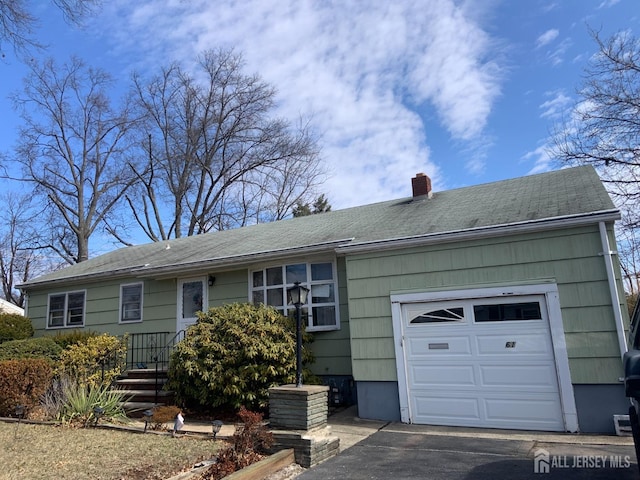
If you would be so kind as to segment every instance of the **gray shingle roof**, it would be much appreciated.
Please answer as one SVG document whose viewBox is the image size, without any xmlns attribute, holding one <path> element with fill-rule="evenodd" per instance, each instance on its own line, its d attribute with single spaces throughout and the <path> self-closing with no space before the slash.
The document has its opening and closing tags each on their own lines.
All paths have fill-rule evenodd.
<svg viewBox="0 0 640 480">
<path fill-rule="evenodd" d="M 513 179 L 434 193 L 432 197 L 405 198 L 324 213 L 196 236 L 123 248 L 29 281 L 25 286 L 35 286 L 109 275 L 142 275 L 186 271 L 191 266 L 207 266 L 212 270 L 231 263 L 249 263 L 273 256 L 284 256 L 297 250 L 308 250 L 315 245 L 318 250 L 333 250 L 339 245 L 364 244 L 438 234 L 445 232 L 461 232 L 490 227 L 543 221 L 616 210 L 593 167 L 577 167 Z"/>
</svg>

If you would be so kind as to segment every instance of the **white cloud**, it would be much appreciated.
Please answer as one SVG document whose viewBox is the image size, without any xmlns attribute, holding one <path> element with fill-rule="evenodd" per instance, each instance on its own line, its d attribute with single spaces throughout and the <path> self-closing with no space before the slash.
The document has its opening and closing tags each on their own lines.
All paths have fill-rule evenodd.
<svg viewBox="0 0 640 480">
<path fill-rule="evenodd" d="M 540 109 L 542 109 L 541 117 L 553 120 L 558 120 L 565 114 L 572 101 L 571 97 L 569 97 L 561 90 L 546 93 L 545 96 L 552 97 L 540 105 Z"/>
<path fill-rule="evenodd" d="M 555 161 L 551 154 L 551 146 L 546 143 L 541 145 L 534 150 L 526 153 L 523 157 L 523 160 L 529 161 L 533 161 L 533 167 L 526 174 L 529 175 L 540 173 L 553 170 Z"/>
<path fill-rule="evenodd" d="M 598 9 L 607 8 L 609 8 L 619 3 L 620 0 L 605 0 L 601 2 L 601 3 L 598 7 Z"/>
<path fill-rule="evenodd" d="M 569 37 L 558 44 L 555 49 L 552 50 L 547 53 L 547 57 L 550 63 L 554 66 L 560 65 L 563 61 L 566 53 L 573 44 L 573 43 Z"/>
<path fill-rule="evenodd" d="M 202 50 L 232 45 L 244 53 L 248 72 L 256 72 L 278 89 L 281 115 L 291 118 L 312 113 L 315 128 L 322 132 L 323 156 L 334 175 L 323 188 L 335 208 L 391 198 L 410 194 L 410 178 L 419 171 L 432 175 L 437 186 L 438 165 L 431 159 L 424 117 L 435 117 L 455 142 L 481 142 L 490 112 L 500 92 L 502 76 L 495 41 L 475 22 L 473 3 L 460 5 L 453 0 L 386 2 L 331 2 L 307 0 L 184 1 L 178 0 L 119 0 L 105 6 L 105 14 L 111 21 L 110 34 L 117 42 L 113 53 L 118 55 L 143 50 L 147 53 L 141 61 L 154 68 L 175 59 L 191 59 Z"/>
<path fill-rule="evenodd" d="M 559 30 L 555 29 L 549 29 L 538 37 L 536 40 L 536 48 L 540 48 L 549 44 L 553 42 L 559 35 Z"/>
</svg>

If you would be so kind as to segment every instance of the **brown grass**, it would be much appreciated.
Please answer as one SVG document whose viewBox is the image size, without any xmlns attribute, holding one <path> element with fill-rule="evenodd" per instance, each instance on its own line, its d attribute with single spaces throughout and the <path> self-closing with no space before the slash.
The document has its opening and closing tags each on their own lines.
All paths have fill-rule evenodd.
<svg viewBox="0 0 640 480">
<path fill-rule="evenodd" d="M 173 438 L 167 435 L 143 434 L 93 428 L 77 429 L 56 426 L 8 423 L 0 422 L 0 480 L 32 479 L 97 480 L 153 480 L 164 479 L 191 468 L 197 462 L 214 456 L 222 443 L 194 437 L 183 437 Z"/>
</svg>

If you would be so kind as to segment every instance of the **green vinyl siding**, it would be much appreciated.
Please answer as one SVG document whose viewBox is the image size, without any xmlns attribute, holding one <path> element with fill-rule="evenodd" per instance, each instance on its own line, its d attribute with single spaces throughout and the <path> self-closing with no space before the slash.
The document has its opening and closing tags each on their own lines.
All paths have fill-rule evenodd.
<svg viewBox="0 0 640 480">
<path fill-rule="evenodd" d="M 248 300 L 248 270 L 244 269 L 224 272 L 218 272 L 212 274 L 215 278 L 214 286 L 208 286 L 208 291 L 209 307 L 215 307 L 230 303 L 246 303 Z"/>
<path fill-rule="evenodd" d="M 428 246 L 366 254 L 351 255 L 347 259 L 347 270 L 352 342 L 353 372 L 355 381 L 395 381 L 396 377 L 390 298 L 390 293 L 468 289 L 491 285 L 510 285 L 539 283 L 552 281 L 558 284 L 559 294 L 573 383 L 616 383 L 621 373 L 621 361 L 598 225 L 584 227 Z M 595 376 L 591 368 L 594 358 L 603 361 Z M 372 360 L 377 368 L 370 367 Z"/>
<path fill-rule="evenodd" d="M 83 288 L 86 292 L 85 317 L 84 329 L 114 335 L 122 335 L 126 333 L 158 332 L 163 331 L 175 331 L 176 325 L 176 280 L 164 280 L 160 281 L 148 280 L 143 280 L 143 322 L 119 323 L 120 288 L 121 284 L 130 283 L 137 279 L 126 279 L 121 281 L 110 281 L 93 284 L 86 284 L 48 291 L 33 291 L 29 293 L 28 308 L 28 314 L 32 321 L 37 335 L 52 334 L 62 329 L 46 329 L 47 305 L 49 293 L 61 293 L 79 288 Z"/>
<path fill-rule="evenodd" d="M 121 335 L 128 333 L 175 332 L 177 309 L 177 279 L 160 280 L 127 278 L 112 281 L 103 281 L 93 284 L 72 285 L 53 290 L 43 291 L 31 290 L 29 294 L 28 312 L 38 336 L 55 333 L 66 329 L 46 329 L 47 308 L 48 294 L 65 292 L 82 289 L 86 291 L 85 325 L 82 329 L 115 335 Z M 347 298 L 345 264 L 344 259 L 338 259 L 337 266 L 340 307 L 340 329 L 335 331 L 314 332 L 311 347 L 316 360 L 310 367 L 312 372 L 318 375 L 351 375 L 351 365 L 349 335 L 349 320 Z M 231 303 L 248 301 L 248 269 L 211 273 L 215 278 L 214 285 L 208 287 L 209 306 L 213 307 Z M 119 324 L 120 285 L 135 282 L 143 282 L 143 321 Z"/>
</svg>

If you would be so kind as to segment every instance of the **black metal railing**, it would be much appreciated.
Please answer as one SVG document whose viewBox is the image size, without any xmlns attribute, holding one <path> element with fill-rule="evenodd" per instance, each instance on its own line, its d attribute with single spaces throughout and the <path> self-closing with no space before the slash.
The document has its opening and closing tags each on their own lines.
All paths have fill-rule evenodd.
<svg viewBox="0 0 640 480">
<path fill-rule="evenodd" d="M 171 352 L 175 345 L 183 339 L 185 334 L 185 330 L 181 330 L 176 333 L 172 332 L 161 332 L 129 334 L 127 358 L 127 369 L 141 368 L 142 369 L 155 369 L 155 404 L 158 404 L 158 394 L 162 386 L 159 380 L 160 376 L 160 372 L 164 372 L 168 369 L 170 360 Z"/>
<path fill-rule="evenodd" d="M 126 369 L 142 368 L 142 369 L 155 367 L 156 358 L 158 358 L 158 352 L 163 349 L 171 337 L 176 334 L 172 332 L 154 332 L 150 333 L 134 333 L 128 335 L 127 365 Z"/>
</svg>

